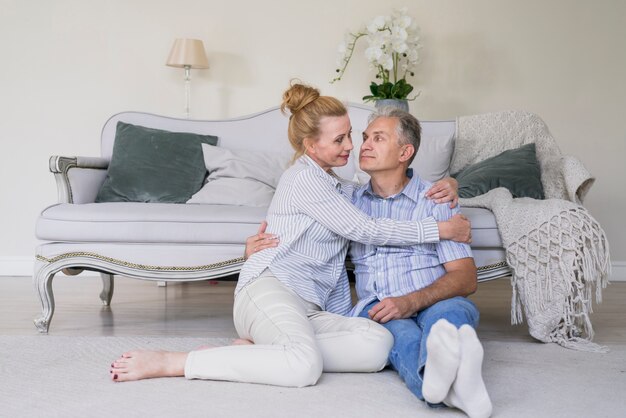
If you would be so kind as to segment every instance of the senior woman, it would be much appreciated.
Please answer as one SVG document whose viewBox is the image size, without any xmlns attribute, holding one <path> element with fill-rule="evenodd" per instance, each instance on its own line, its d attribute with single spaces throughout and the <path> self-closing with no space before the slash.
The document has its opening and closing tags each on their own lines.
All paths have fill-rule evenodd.
<svg viewBox="0 0 626 418">
<path fill-rule="evenodd" d="M 352 147 L 351 126 L 346 107 L 336 98 L 320 95 L 316 89 L 295 82 L 284 94 L 281 110 L 290 110 L 288 137 L 296 153 L 295 162 L 282 176 L 267 214 L 268 233 L 281 237 L 278 246 L 251 255 L 242 268 L 236 289 L 233 313 L 235 326 L 240 338 L 234 345 L 196 350 L 191 352 L 133 351 L 125 353 L 112 364 L 110 371 L 113 380 L 119 382 L 153 377 L 182 376 L 191 379 L 209 379 L 301 387 L 315 384 L 323 371 L 340 372 L 375 372 L 385 366 L 394 339 L 385 328 L 369 319 L 343 316 L 351 309 L 350 291 L 344 264 L 349 240 L 379 245 L 411 245 L 444 239 L 469 240 L 469 223 L 461 216 L 439 224 L 431 217 L 420 222 L 370 218 L 350 204 L 353 185 L 338 178 L 331 168 L 346 165 Z"/>
</svg>

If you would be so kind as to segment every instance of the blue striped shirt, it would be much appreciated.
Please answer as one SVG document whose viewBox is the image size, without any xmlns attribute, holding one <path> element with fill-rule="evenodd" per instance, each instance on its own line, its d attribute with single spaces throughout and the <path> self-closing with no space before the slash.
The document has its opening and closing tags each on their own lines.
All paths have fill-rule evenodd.
<svg viewBox="0 0 626 418">
<path fill-rule="evenodd" d="M 350 255 L 355 266 L 356 286 L 358 301 L 351 314 L 358 315 L 365 306 L 375 300 L 406 295 L 430 285 L 446 273 L 443 263 L 472 256 L 469 245 L 446 240 L 437 243 L 408 246 L 378 246 L 366 243 L 352 242 L 350 249 Z M 402 191 L 394 196 L 383 198 L 373 193 L 370 182 L 354 193 L 355 206 L 372 217 L 383 217 L 404 220 L 420 219 L 433 217 L 438 221 L 444 221 L 460 211 L 458 207 L 451 209 L 449 203 L 437 204 L 432 200 L 426 198 L 425 194 L 432 184 L 414 175 Z"/>
<path fill-rule="evenodd" d="M 280 241 L 278 246 L 253 254 L 245 263 L 240 273 L 236 293 L 267 268 L 283 283 L 304 299 L 317 305 L 324 310 L 344 315 L 349 313 L 352 304 L 345 266 L 348 244 L 350 240 L 375 245 L 409 245 L 425 242 L 438 242 L 439 238 L 437 224 L 433 217 L 419 221 L 400 222 L 389 219 L 376 219 L 366 215 L 351 203 L 355 185 L 327 173 L 309 157 L 305 155 L 297 160 L 295 164 L 283 173 L 269 208 L 267 216 L 268 226 L 266 232 L 278 235 Z"/>
</svg>

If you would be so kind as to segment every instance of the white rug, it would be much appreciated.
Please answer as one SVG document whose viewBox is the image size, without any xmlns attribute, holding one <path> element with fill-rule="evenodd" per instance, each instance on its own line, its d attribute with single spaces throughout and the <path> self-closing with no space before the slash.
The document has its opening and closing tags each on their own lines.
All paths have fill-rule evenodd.
<svg viewBox="0 0 626 418">
<path fill-rule="evenodd" d="M 388 370 L 374 374 L 324 374 L 316 386 L 300 389 L 291 389 L 259 385 L 209 381 L 189 381 L 183 378 L 154 379 L 136 382 L 114 383 L 109 380 L 108 365 L 122 352 L 135 348 L 189 350 L 206 343 L 227 344 L 229 340 L 221 339 L 137 337 L 61 337 L 43 336 L 0 336 L 0 417 L 266 417 L 270 418 L 375 417 L 463 417 L 459 411 L 447 409 L 432 410 L 415 398 L 404 386 L 395 372 Z M 494 405 L 494 417 L 626 417 L 626 346 L 612 346 L 609 354 L 592 354 L 567 350 L 552 344 L 521 342 L 513 343 L 485 342 L 484 377 Z"/>
</svg>

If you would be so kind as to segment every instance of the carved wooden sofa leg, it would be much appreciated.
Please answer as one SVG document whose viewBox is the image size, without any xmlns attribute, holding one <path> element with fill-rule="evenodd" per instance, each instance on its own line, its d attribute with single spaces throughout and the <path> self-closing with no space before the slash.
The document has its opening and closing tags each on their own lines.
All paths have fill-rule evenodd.
<svg viewBox="0 0 626 418">
<path fill-rule="evenodd" d="M 40 300 L 42 308 L 42 315 L 34 319 L 34 324 L 40 333 L 48 333 L 50 324 L 55 308 L 54 296 L 52 286 L 52 281 L 55 275 L 60 271 L 68 275 L 77 275 L 85 269 L 78 267 L 68 266 L 68 261 L 63 259 L 56 261 L 51 261 L 41 257 L 36 259 L 33 279 L 35 288 Z M 99 296 L 104 306 L 109 306 L 112 299 L 114 288 L 114 275 L 110 273 L 100 272 L 103 288 Z"/>
<path fill-rule="evenodd" d="M 52 280 L 55 274 L 62 269 L 62 266 L 58 266 L 53 263 L 47 263 L 37 260 L 35 263 L 35 269 L 33 278 L 35 288 L 40 300 L 42 308 L 42 313 L 40 317 L 34 319 L 34 323 L 37 329 L 41 333 L 47 333 L 49 328 L 50 322 L 55 310 L 55 304 L 52 286 Z"/>
<path fill-rule="evenodd" d="M 114 288 L 114 275 L 112 274 L 101 272 L 100 274 L 103 284 L 103 288 L 100 294 L 100 298 L 104 306 L 110 306 L 113 294 Z"/>
</svg>

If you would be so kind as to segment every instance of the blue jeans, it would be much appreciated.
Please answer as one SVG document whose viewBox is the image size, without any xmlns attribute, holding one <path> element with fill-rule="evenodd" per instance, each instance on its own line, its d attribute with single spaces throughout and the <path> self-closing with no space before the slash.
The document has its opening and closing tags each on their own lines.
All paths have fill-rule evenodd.
<svg viewBox="0 0 626 418">
<path fill-rule="evenodd" d="M 389 355 L 389 361 L 413 394 L 423 401 L 422 388 L 424 371 L 427 355 L 426 341 L 432 326 L 440 319 L 445 319 L 458 328 L 465 324 L 476 328 L 479 320 L 479 313 L 473 302 L 463 297 L 456 297 L 438 302 L 407 319 L 396 319 L 383 324 L 394 336 L 394 344 Z M 367 318 L 369 310 L 380 301 L 376 300 L 365 307 L 359 315 Z"/>
</svg>

